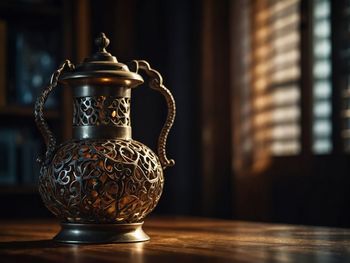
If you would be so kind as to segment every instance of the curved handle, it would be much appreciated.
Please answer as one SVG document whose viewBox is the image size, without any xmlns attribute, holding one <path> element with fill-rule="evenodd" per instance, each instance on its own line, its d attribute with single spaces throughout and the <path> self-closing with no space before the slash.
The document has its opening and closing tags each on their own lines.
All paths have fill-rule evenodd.
<svg viewBox="0 0 350 263">
<path fill-rule="evenodd" d="M 158 139 L 158 154 L 163 170 L 174 165 L 175 161 L 172 159 L 169 160 L 166 155 L 166 143 L 169 132 L 174 122 L 176 111 L 176 107 L 174 98 L 170 91 L 163 85 L 163 81 L 162 77 L 159 72 L 155 70 L 150 67 L 149 63 L 143 60 L 134 60 L 131 62 L 135 63 L 136 68 L 134 69 L 137 74 L 139 69 L 144 70 L 146 74 L 150 77 L 149 86 L 153 89 L 159 91 L 165 98 L 167 103 L 168 111 L 167 118 L 165 123 L 161 131 L 160 135 Z"/>
<path fill-rule="evenodd" d="M 34 113 L 35 119 L 36 124 L 39 130 L 43 137 L 47 148 L 45 156 L 45 164 L 48 164 L 51 160 L 54 151 L 56 147 L 56 139 L 54 135 L 50 129 L 44 117 L 43 111 L 45 103 L 49 95 L 56 86 L 57 86 L 59 78 L 62 72 L 67 68 L 70 70 L 74 70 L 74 66 L 69 60 L 65 60 L 56 71 L 52 74 L 49 85 L 42 90 L 35 103 Z M 40 163 L 44 162 L 40 157 L 36 160 Z"/>
</svg>

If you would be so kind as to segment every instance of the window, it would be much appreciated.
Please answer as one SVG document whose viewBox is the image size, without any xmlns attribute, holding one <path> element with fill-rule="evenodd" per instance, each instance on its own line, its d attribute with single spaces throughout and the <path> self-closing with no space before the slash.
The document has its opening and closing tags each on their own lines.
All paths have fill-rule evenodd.
<svg viewBox="0 0 350 263">
<path fill-rule="evenodd" d="M 256 1 L 242 0 L 242 10 L 239 24 L 235 25 L 234 34 L 242 40 L 235 42 L 234 52 L 243 58 L 234 64 L 235 76 L 238 80 L 234 80 L 235 94 L 238 98 L 235 103 L 235 110 L 239 112 L 235 119 L 236 144 L 235 149 L 235 165 L 243 169 L 248 167 L 254 170 L 264 169 L 274 156 L 299 156 L 302 152 L 304 146 L 302 132 L 310 133 L 311 152 L 318 155 L 331 153 L 333 148 L 332 137 L 332 61 L 331 18 L 331 0 L 313 0 L 308 7 L 311 15 L 307 29 L 312 37 L 306 40 L 302 38 L 302 31 L 301 19 L 302 15 L 301 0 L 262 0 Z M 346 98 L 344 116 L 348 116 L 350 120 L 350 88 L 344 93 Z M 303 114 L 311 116 L 310 132 L 303 130 L 302 119 Z M 301 51 L 302 41 L 306 41 L 312 51 L 310 55 Z M 306 87 L 302 80 L 306 74 L 310 74 L 311 86 Z M 303 89 L 310 89 L 311 98 L 303 98 Z M 349 138 L 348 148 L 350 149 L 350 122 L 348 122 L 349 131 L 344 131 L 343 135 Z M 301 64 L 303 55 L 311 62 L 310 66 Z M 304 99 L 308 99 L 308 109 L 304 109 L 301 105 Z M 309 66 L 311 70 L 303 70 Z"/>
</svg>

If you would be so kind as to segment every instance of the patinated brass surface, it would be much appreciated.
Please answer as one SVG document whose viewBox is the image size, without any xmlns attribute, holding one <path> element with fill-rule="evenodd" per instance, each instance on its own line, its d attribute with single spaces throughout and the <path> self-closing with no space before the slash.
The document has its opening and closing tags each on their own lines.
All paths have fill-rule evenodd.
<svg viewBox="0 0 350 263">
<path fill-rule="evenodd" d="M 90 243 L 111 242 L 127 242 L 144 241 L 149 238 L 141 229 L 141 222 L 156 206 L 162 193 L 164 181 L 163 170 L 176 162 L 166 157 L 166 140 L 175 118 L 175 101 L 169 90 L 164 86 L 161 75 L 145 61 L 132 61 L 133 72 L 105 50 L 110 41 L 102 34 L 96 41 L 100 50 L 75 68 L 67 59 L 53 75 L 49 86 L 43 90 L 35 105 L 35 120 L 47 146 L 47 151 L 41 162 L 41 175 L 39 179 L 39 191 L 46 207 L 64 223 L 61 231 L 55 239 L 61 242 Z M 137 73 L 141 69 L 149 76 L 151 88 L 162 93 L 166 100 L 168 108 L 168 115 L 158 140 L 158 157 L 146 146 L 132 139 L 130 112 L 131 89 L 144 82 L 142 76 Z M 50 93 L 59 83 L 73 91 L 73 139 L 57 147 L 55 138 L 43 117 L 44 104 Z M 99 234 L 93 237 L 98 228 Z"/>
<path fill-rule="evenodd" d="M 83 223 L 130 223 L 141 222 L 148 213 L 152 211 L 158 202 L 163 188 L 163 173 L 161 165 L 156 155 L 146 146 L 134 140 L 127 140 L 117 139 L 115 140 L 87 140 L 71 141 L 59 147 L 50 165 L 43 168 L 39 184 L 39 191 L 47 208 L 64 222 Z"/>
</svg>

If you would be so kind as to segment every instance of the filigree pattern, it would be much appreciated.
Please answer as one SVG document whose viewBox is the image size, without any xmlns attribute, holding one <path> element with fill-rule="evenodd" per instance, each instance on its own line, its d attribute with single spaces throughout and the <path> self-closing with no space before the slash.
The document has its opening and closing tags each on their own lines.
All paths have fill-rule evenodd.
<svg viewBox="0 0 350 263">
<path fill-rule="evenodd" d="M 107 125 L 122 126 L 120 127 L 130 126 L 130 98 L 117 98 L 109 96 L 99 96 L 97 97 L 83 97 L 75 98 L 73 104 L 74 111 L 73 118 L 73 126 Z"/>
<path fill-rule="evenodd" d="M 142 221 L 144 217 L 154 209 L 161 195 L 164 181 L 162 168 L 156 155 L 148 148 L 137 141 L 116 139 L 117 140 L 89 140 L 68 142 L 60 147 L 53 158 L 51 165 L 42 167 L 39 185 L 39 189 L 42 199 L 49 210 L 64 221 L 86 223 L 133 223 Z"/>
</svg>

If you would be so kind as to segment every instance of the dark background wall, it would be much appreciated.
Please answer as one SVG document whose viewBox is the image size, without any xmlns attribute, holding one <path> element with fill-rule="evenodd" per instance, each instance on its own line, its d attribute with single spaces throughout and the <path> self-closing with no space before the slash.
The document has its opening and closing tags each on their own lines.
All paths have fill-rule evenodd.
<svg viewBox="0 0 350 263">
<path fill-rule="evenodd" d="M 149 61 L 153 67 L 162 73 L 166 84 L 173 93 L 177 104 L 177 114 L 175 124 L 169 140 L 169 152 L 176 160 L 176 166 L 166 170 L 166 182 L 163 196 L 155 213 L 232 217 L 232 200 L 230 154 L 225 150 L 230 151 L 230 132 L 228 118 L 228 93 L 229 70 L 227 56 L 229 51 L 228 22 L 228 1 L 223 1 L 219 4 L 215 4 L 211 1 L 141 1 L 135 0 L 131 1 L 91 1 L 91 15 L 92 35 L 96 35 L 102 30 L 110 36 L 112 44 L 109 50 L 124 62 L 137 58 Z M 133 133 L 134 138 L 141 141 L 155 149 L 158 134 L 165 118 L 166 108 L 162 97 L 143 86 L 133 93 L 132 109 Z M 202 140 L 206 129 L 216 126 L 213 135 L 217 138 L 208 142 L 216 148 L 211 148 Z M 220 143 L 215 142 L 220 137 Z"/>
<path fill-rule="evenodd" d="M 228 43 L 216 41 L 216 33 L 221 33 L 224 41 L 228 40 L 227 29 L 228 0 L 216 6 L 213 1 L 208 1 L 205 14 L 204 10 L 205 2 L 194 0 L 165 1 L 155 0 L 148 1 L 134 0 L 126 1 L 98 0 L 63 1 L 63 24 L 62 37 L 64 45 L 61 59 L 69 58 L 77 65 L 84 58 L 94 52 L 94 39 L 101 32 L 105 32 L 111 42 L 107 49 L 123 63 L 127 63 L 135 59 L 143 59 L 149 61 L 151 66 L 162 74 L 165 84 L 174 95 L 177 105 L 177 113 L 174 126 L 169 136 L 167 148 L 169 157 L 176 159 L 176 165 L 165 172 L 166 181 L 163 195 L 154 214 L 201 215 L 231 218 L 232 212 L 232 203 L 230 154 L 220 149 L 224 146 L 229 150 L 231 146 L 229 130 L 220 128 L 230 126 L 230 122 L 225 122 L 227 111 L 223 102 L 230 99 L 223 93 L 215 94 L 216 87 L 228 93 L 228 61 L 224 62 L 228 51 Z M 132 116 L 133 138 L 155 149 L 160 131 L 165 119 L 167 111 L 164 97 L 144 85 L 132 91 Z M 4 217 L 50 216 L 42 205 L 37 193 L 18 192 L 18 190 L 4 191 L 3 197 L 10 202 L 6 206 L 12 213 L 3 214 Z M 64 91 L 63 120 L 71 118 L 69 91 Z M 207 128 L 218 124 L 212 136 L 221 140 L 220 144 L 202 138 Z M 69 137 L 70 129 L 68 125 L 59 137 Z M 212 95 L 217 96 L 210 104 L 205 105 Z M 34 124 L 31 120 L 29 124 L 39 137 Z M 29 10 L 38 6 L 28 4 Z M 14 20 L 17 14 L 15 10 L 11 16 Z M 203 41 L 210 41 L 210 45 L 205 46 Z M 207 87 L 208 92 L 204 92 L 203 85 Z M 62 1 L 53 1 L 59 6 Z M 204 169 L 204 164 L 209 165 L 209 169 Z M 24 204 L 25 209 L 16 209 Z M 202 63 L 210 63 L 205 68 Z M 220 48 L 223 43 L 226 50 Z M 221 116 L 220 121 L 216 116 Z"/>
<path fill-rule="evenodd" d="M 197 41 L 201 38 L 198 29 L 199 14 L 196 3 L 191 1 L 91 1 L 91 13 L 92 35 L 96 35 L 101 31 L 105 32 L 111 39 L 110 52 L 116 56 L 121 61 L 125 63 L 135 59 L 143 59 L 149 61 L 152 67 L 162 73 L 166 86 L 173 92 L 177 105 L 177 114 L 175 124 L 169 138 L 168 147 L 168 154 L 176 159 L 176 166 L 166 170 L 166 182 L 163 196 L 157 209 L 158 213 L 191 214 L 198 213 L 200 183 L 197 179 L 199 172 L 199 141 L 200 135 L 198 117 L 198 77 L 200 73 L 198 60 L 199 54 Z M 156 93 L 145 85 L 133 91 L 132 104 L 132 114 L 133 138 L 142 142 L 156 150 L 156 143 L 167 112 L 165 101 L 161 95 Z"/>
<path fill-rule="evenodd" d="M 264 173 L 252 175 L 243 171 L 239 173 L 233 169 L 233 140 L 235 127 L 231 124 L 234 117 L 232 74 L 235 61 L 240 59 L 240 54 L 233 53 L 233 48 L 240 39 L 231 34 L 231 30 L 236 20 L 235 12 L 240 12 L 240 6 L 228 0 L 217 1 L 213 0 L 180 0 L 176 1 L 166 0 L 114 0 L 78 0 L 76 1 L 51 1 L 59 4 L 64 3 L 63 13 L 57 14 L 60 18 L 64 17 L 62 35 L 64 46 L 60 59 L 69 58 L 76 64 L 94 51 L 93 39 L 101 32 L 105 32 L 111 42 L 108 51 L 117 57 L 120 62 L 127 63 L 134 59 L 145 59 L 162 74 L 165 84 L 174 95 L 177 105 L 177 116 L 168 140 L 168 155 L 176 160 L 176 165 L 165 171 L 165 186 L 162 198 L 154 214 L 188 215 L 305 224 L 344 226 L 350 226 L 350 215 L 347 208 L 350 200 L 349 190 L 350 182 L 348 175 L 348 155 L 337 154 L 321 157 L 303 155 L 289 158 L 274 158 L 270 167 Z M 155 149 L 159 133 L 166 116 L 166 105 L 162 96 L 144 85 L 134 90 L 132 96 L 132 116 L 133 138 Z M 0 196 L 2 200 L 1 218 L 21 218 L 51 216 L 44 207 L 36 191 L 28 192 L 12 188 L 1 187 Z M 62 110 L 63 117 L 52 124 L 57 126 L 70 116 L 70 100 L 66 99 L 63 103 Z M 8 8 L 4 4 L 0 6 L 1 18 L 9 17 L 16 22 L 16 16 L 22 14 L 15 11 L 11 14 L 5 12 Z M 23 121 L 23 125 L 32 128 L 38 135 L 30 115 Z M 70 128 L 64 128 L 62 138 L 69 136 Z M 309 63 L 305 57 L 302 68 Z M 6 115 L 5 119 L 13 121 L 12 117 Z M 304 121 L 303 125 L 310 127 L 310 123 Z M 2 122 L 3 128 L 11 122 Z M 304 29 L 311 25 L 303 24 Z"/>
</svg>

